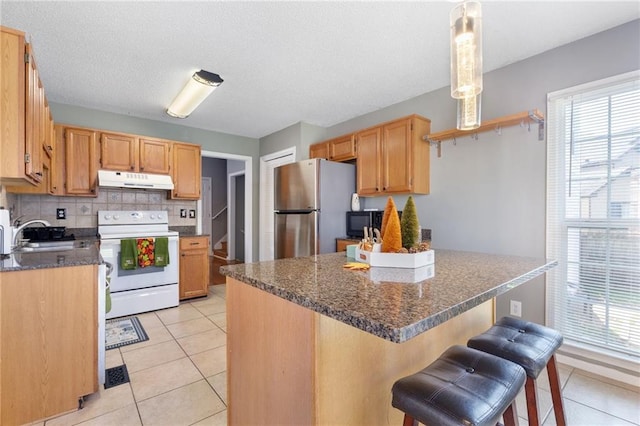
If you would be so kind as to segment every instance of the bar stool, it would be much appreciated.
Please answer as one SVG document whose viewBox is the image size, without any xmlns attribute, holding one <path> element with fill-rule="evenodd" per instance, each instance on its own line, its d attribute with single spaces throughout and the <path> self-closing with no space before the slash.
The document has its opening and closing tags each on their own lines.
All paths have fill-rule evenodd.
<svg viewBox="0 0 640 426">
<path fill-rule="evenodd" d="M 501 416 L 504 416 L 505 426 L 517 426 L 517 418 L 515 399 L 526 380 L 526 374 L 523 368 L 516 364 L 495 356 L 463 346 L 453 346 L 445 351 L 437 360 L 419 372 L 396 381 L 392 388 L 392 406 L 404 412 L 404 426 L 417 426 L 418 422 L 428 425 L 446 426 L 473 425 L 481 426 L 496 425 Z"/>
<path fill-rule="evenodd" d="M 546 365 L 548 373 L 556 424 L 560 426 L 566 425 L 555 353 L 562 343 L 563 339 L 561 334 L 555 330 L 533 323 L 510 317 L 503 317 L 494 324 L 490 329 L 468 341 L 468 346 L 500 357 L 516 363 L 523 367 L 527 374 L 525 389 L 529 425 L 534 426 L 540 425 L 536 380 L 542 370 Z"/>
</svg>

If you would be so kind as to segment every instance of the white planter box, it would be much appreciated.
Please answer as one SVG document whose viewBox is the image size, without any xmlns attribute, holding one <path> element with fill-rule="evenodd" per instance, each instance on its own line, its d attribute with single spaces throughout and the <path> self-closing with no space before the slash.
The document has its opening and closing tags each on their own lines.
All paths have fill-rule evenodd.
<svg viewBox="0 0 640 426">
<path fill-rule="evenodd" d="M 382 282 L 416 283 L 435 277 L 435 265 L 433 264 L 428 265 L 416 268 L 401 268 L 379 267 L 372 267 L 369 271 L 369 276 L 370 280 L 377 283 Z"/>
<path fill-rule="evenodd" d="M 356 247 L 356 254 L 355 261 L 367 263 L 374 267 L 405 268 L 418 268 L 432 264 L 434 264 L 435 258 L 434 250 L 410 254 L 411 253 L 386 253 L 362 251 Z"/>
</svg>

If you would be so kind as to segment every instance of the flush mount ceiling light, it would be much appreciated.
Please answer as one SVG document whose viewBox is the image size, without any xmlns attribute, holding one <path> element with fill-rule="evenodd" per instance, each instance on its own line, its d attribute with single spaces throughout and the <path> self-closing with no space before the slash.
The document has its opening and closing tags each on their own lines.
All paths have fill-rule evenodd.
<svg viewBox="0 0 640 426">
<path fill-rule="evenodd" d="M 178 118 L 186 118 L 197 108 L 199 104 L 215 90 L 224 80 L 217 74 L 201 70 L 194 73 L 192 77 L 187 83 L 182 90 L 176 97 L 166 111 L 168 115 Z"/>
<path fill-rule="evenodd" d="M 482 19 L 480 2 L 469 1 L 457 5 L 450 13 L 451 47 L 451 96 L 457 100 L 457 129 L 462 130 L 471 130 L 480 127 L 481 93 L 483 89 L 482 74 Z"/>
</svg>

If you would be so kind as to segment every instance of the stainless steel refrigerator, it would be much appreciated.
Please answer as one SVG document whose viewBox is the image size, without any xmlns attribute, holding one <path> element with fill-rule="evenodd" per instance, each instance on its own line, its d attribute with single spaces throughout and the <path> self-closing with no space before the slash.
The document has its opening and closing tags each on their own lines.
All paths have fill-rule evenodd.
<svg viewBox="0 0 640 426">
<path fill-rule="evenodd" d="M 277 167 L 274 171 L 274 207 L 275 259 L 306 256 L 325 253 L 335 252 L 335 239 L 346 235 L 346 211 L 350 210 L 351 195 L 355 190 L 355 166 L 351 164 L 334 162 L 321 159 L 310 159 Z"/>
</svg>

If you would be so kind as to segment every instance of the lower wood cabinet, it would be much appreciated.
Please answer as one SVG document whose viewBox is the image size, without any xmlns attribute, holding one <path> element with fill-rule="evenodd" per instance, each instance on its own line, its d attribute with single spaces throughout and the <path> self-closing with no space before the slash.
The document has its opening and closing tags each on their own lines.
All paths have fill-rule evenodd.
<svg viewBox="0 0 640 426">
<path fill-rule="evenodd" d="M 97 265 L 80 266 L 5 272 L 0 272 L 0 328 L 2 335 L 0 356 L 0 425 L 15 425 L 29 423 L 78 408 L 79 398 L 98 391 L 98 269 Z"/>
<path fill-rule="evenodd" d="M 357 239 L 349 239 L 337 238 L 336 241 L 336 252 L 345 252 L 348 245 L 358 244 L 361 241 Z"/>
<path fill-rule="evenodd" d="M 179 296 L 180 300 L 197 297 L 206 296 L 208 292 L 209 276 L 209 258 L 208 254 L 209 236 L 196 236 L 194 237 L 181 237 L 179 242 L 180 248 L 180 257 Z"/>
</svg>

